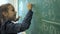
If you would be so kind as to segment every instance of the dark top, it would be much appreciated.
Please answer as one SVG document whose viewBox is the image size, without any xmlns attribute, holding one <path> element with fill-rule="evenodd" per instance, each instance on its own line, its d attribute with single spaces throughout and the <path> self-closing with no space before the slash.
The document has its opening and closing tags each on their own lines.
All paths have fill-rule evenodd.
<svg viewBox="0 0 60 34">
<path fill-rule="evenodd" d="M 9 20 L 4 23 L 6 24 L 0 25 L 0 33 L 3 34 L 17 34 L 18 32 L 22 32 L 28 29 L 31 23 L 32 16 L 33 14 L 32 10 L 29 10 L 27 14 L 22 22 L 23 23 L 18 23 L 14 24 L 13 22 L 9 21 Z"/>
</svg>

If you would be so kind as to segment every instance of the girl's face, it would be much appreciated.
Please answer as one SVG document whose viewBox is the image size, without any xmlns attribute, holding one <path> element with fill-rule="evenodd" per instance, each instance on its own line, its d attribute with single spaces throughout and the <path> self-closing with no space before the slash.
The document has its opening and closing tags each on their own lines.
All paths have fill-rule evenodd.
<svg viewBox="0 0 60 34">
<path fill-rule="evenodd" d="M 8 13 L 7 11 L 8 15 L 8 19 L 14 21 L 16 18 L 16 12 L 13 6 L 8 6 Z"/>
</svg>

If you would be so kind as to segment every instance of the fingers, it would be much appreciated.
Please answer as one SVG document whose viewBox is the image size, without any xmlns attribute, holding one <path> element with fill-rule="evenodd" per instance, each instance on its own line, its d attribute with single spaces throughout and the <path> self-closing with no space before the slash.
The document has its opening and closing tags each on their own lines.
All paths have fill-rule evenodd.
<svg viewBox="0 0 60 34">
<path fill-rule="evenodd" d="M 27 4 L 28 10 L 32 10 L 32 4 L 30 3 Z"/>
</svg>

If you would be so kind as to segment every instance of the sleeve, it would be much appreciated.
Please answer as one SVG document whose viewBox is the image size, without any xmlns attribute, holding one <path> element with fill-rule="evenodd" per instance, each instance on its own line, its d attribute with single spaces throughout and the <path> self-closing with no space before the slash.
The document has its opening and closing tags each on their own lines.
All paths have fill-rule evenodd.
<svg viewBox="0 0 60 34">
<path fill-rule="evenodd" d="M 33 14 L 32 10 L 29 10 L 27 14 L 22 22 L 23 23 L 19 23 L 15 24 L 13 23 L 7 24 L 6 29 L 7 32 L 10 33 L 15 33 L 24 31 L 28 29 L 31 23 L 32 16 Z"/>
</svg>

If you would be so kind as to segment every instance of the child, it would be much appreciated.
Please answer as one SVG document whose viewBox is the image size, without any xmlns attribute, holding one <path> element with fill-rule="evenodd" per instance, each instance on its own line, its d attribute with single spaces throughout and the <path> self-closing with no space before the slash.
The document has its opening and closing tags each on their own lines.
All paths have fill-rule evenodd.
<svg viewBox="0 0 60 34">
<path fill-rule="evenodd" d="M 0 34 L 17 34 L 18 32 L 22 32 L 28 29 L 31 23 L 32 15 L 33 15 L 32 8 L 31 4 L 28 4 L 28 10 L 29 10 L 26 16 L 22 22 L 23 23 L 18 23 L 14 24 L 14 23 L 10 21 L 16 21 L 20 18 L 16 18 L 16 12 L 14 8 L 11 4 L 8 3 L 8 4 L 1 5 L 0 8 Z"/>
</svg>

